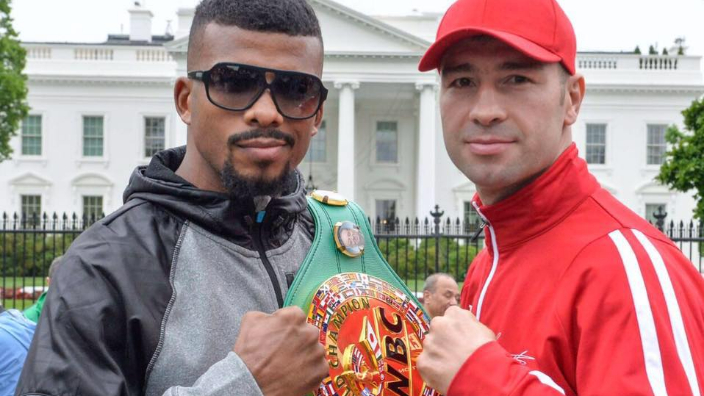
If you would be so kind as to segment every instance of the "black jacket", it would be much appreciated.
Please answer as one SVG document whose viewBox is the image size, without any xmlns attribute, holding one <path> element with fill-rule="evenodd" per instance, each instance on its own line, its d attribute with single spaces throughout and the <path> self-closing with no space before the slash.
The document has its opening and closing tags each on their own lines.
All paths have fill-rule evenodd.
<svg viewBox="0 0 704 396">
<path fill-rule="evenodd" d="M 53 280 L 17 390 L 16 395 L 150 395 L 175 394 L 177 385 L 179 394 L 208 394 L 222 389 L 238 394 L 260 395 L 258 387 L 241 360 L 231 351 L 238 334 L 240 317 L 249 310 L 272 312 L 281 306 L 286 292 L 311 243 L 314 231 L 300 175 L 290 184 L 287 195 L 271 200 L 261 223 L 257 223 L 253 204 L 233 201 L 224 194 L 199 190 L 175 174 L 185 154 L 185 147 L 157 153 L 148 167 L 136 168 L 125 191 L 123 207 L 91 227 L 76 239 L 66 254 Z"/>
</svg>

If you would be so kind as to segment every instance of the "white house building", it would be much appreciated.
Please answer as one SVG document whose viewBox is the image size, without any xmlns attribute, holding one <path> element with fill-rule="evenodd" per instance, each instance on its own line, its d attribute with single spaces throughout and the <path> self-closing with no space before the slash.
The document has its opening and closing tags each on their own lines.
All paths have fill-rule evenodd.
<svg viewBox="0 0 704 396">
<path fill-rule="evenodd" d="M 172 85 L 177 76 L 185 76 L 187 39 L 193 9 L 179 9 L 176 35 L 152 36 L 151 11 L 138 7 L 131 9 L 130 35 L 111 35 L 105 43 L 22 43 L 28 52 L 29 102 L 32 109 L 18 136 L 11 143 L 15 151 L 13 159 L 0 163 L 0 211 L 25 213 L 44 212 L 110 213 L 122 204 L 122 193 L 135 166 L 148 163 L 150 156 L 163 148 L 186 144 L 186 128 L 174 110 Z M 419 73 L 416 66 L 434 34 L 440 14 L 419 14 L 406 17 L 371 17 L 329 0 L 309 0 L 320 18 L 325 44 L 324 82 L 331 92 L 325 106 L 324 126 L 312 142 L 308 156 L 299 169 L 307 176 L 311 173 L 317 187 L 336 190 L 360 203 L 371 217 L 425 217 L 437 203 L 449 216 L 469 216 L 468 203 L 476 189 L 451 163 L 444 148 L 437 102 L 438 73 Z M 681 111 L 704 93 L 704 81 L 700 56 L 651 56 L 628 53 L 578 53 L 578 70 L 586 76 L 587 94 L 573 137 L 601 184 L 639 214 L 646 216 L 662 204 L 671 219 L 690 219 L 694 203 L 692 196 L 673 192 L 653 181 L 665 152 L 664 131 L 669 124 L 682 125 Z"/>
</svg>

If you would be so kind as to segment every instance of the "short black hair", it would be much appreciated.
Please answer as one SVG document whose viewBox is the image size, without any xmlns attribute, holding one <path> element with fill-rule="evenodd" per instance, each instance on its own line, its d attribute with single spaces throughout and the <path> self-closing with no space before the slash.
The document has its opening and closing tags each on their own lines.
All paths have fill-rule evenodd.
<svg viewBox="0 0 704 396">
<path fill-rule="evenodd" d="M 312 7 L 304 0 L 203 0 L 196 8 L 189 36 L 188 52 L 189 64 L 192 53 L 197 51 L 196 45 L 200 45 L 201 36 L 206 26 L 211 23 L 215 23 L 225 26 L 234 26 L 246 30 L 261 32 L 281 33 L 293 36 L 299 36 L 318 37 L 322 44 L 322 34 L 318 20 Z"/>
</svg>

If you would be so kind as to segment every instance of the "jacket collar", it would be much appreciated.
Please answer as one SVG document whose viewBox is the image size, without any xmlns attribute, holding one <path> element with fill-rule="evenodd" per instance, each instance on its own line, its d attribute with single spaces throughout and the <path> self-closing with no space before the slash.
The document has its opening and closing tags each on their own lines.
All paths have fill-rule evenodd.
<svg viewBox="0 0 704 396">
<path fill-rule="evenodd" d="M 549 230 L 556 225 L 599 188 L 599 184 L 589 172 L 585 161 L 578 157 L 578 150 L 573 142 L 551 166 L 545 173 L 510 197 L 496 204 L 484 206 L 477 194 L 473 199 L 473 204 L 494 229 L 497 245 L 500 251 L 512 248 Z M 491 236 L 489 232 L 485 232 L 487 246 L 491 246 Z"/>
<path fill-rule="evenodd" d="M 256 217 L 255 202 L 232 201 L 227 194 L 201 190 L 179 176 L 175 173 L 185 156 L 186 146 L 163 151 L 154 156 L 149 165 L 138 167 L 133 173 L 123 197 L 125 203 L 132 199 L 142 199 L 158 205 L 178 216 L 191 221 L 213 232 L 233 239 L 240 238 L 249 238 L 251 223 Z M 264 227 L 269 228 L 273 222 L 277 225 L 307 211 L 306 192 L 301 174 L 296 170 L 294 179 L 283 196 L 272 198 L 265 207 L 266 214 L 261 220 Z"/>
</svg>

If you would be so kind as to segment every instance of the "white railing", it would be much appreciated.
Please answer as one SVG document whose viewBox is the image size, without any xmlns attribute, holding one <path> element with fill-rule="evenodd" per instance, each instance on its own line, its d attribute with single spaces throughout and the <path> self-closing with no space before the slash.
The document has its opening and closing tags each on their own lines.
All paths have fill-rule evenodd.
<svg viewBox="0 0 704 396">
<path fill-rule="evenodd" d="M 592 57 L 584 58 L 578 57 L 578 69 L 618 69 L 618 59 L 613 57 Z"/>
<path fill-rule="evenodd" d="M 139 62 L 169 62 L 173 60 L 171 55 L 163 49 L 141 49 L 136 51 L 136 60 Z"/>
<path fill-rule="evenodd" d="M 651 56 L 642 56 L 639 61 L 639 69 L 656 70 L 678 70 L 678 63 L 679 59 L 677 57 L 667 56 L 649 55 Z"/>
<path fill-rule="evenodd" d="M 52 51 L 50 47 L 32 47 L 27 49 L 27 57 L 31 59 L 50 59 L 52 56 Z"/>
<path fill-rule="evenodd" d="M 74 59 L 79 60 L 107 60 L 111 61 L 114 57 L 114 52 L 112 49 L 94 48 L 75 48 L 74 51 Z"/>
</svg>

